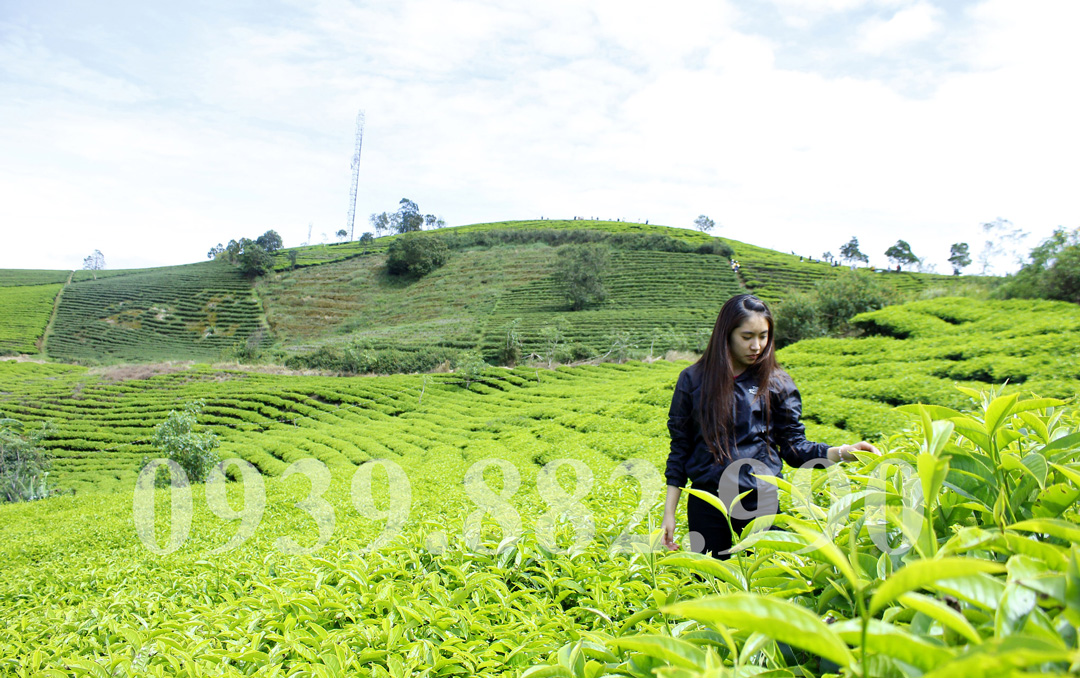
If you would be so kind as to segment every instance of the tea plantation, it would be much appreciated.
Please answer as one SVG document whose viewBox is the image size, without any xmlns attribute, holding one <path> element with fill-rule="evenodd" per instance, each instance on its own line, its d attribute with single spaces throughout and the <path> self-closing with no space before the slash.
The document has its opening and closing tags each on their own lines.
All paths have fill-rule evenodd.
<svg viewBox="0 0 1080 678">
<path fill-rule="evenodd" d="M 57 359 L 90 363 L 125 361 L 185 360 L 211 360 L 219 358 L 225 349 L 254 335 L 263 337 L 258 341 L 268 341 L 258 301 L 252 293 L 250 281 L 229 265 L 217 261 L 191 265 L 134 271 L 118 271 L 93 279 L 78 280 L 64 288 L 53 331 L 47 342 L 46 353 Z"/>
<path fill-rule="evenodd" d="M 802 256 L 784 253 L 732 240 L 721 238 L 721 240 L 731 246 L 740 265 L 739 275 L 749 291 L 770 303 L 778 302 L 791 292 L 812 290 L 816 284 L 847 270 L 846 266 L 833 266 L 816 258 L 820 255 Z M 876 271 L 864 268 L 857 268 L 858 273 L 878 281 L 884 281 L 896 288 L 899 292 L 910 295 L 929 290 L 952 292 L 971 286 L 981 287 L 987 285 L 988 279 L 970 276 L 959 277 L 946 275 L 918 273 L 903 271 Z"/>
<path fill-rule="evenodd" d="M 471 384 L 463 372 L 340 377 L 218 362 L 231 351 L 402 350 L 498 351 L 512 329 L 526 353 L 543 354 L 557 328 L 564 346 L 599 352 L 616 341 L 652 356 L 693 343 L 711 328 L 720 304 L 744 285 L 772 300 L 837 272 L 830 267 L 730 240 L 742 268 L 737 278 L 724 255 L 699 251 L 615 248 L 607 300 L 575 313 L 564 310 L 554 269 L 558 249 L 543 241 L 495 242 L 455 248 L 449 263 L 418 280 L 396 280 L 384 272 L 388 239 L 279 252 L 274 272 L 254 285 L 222 261 L 136 271 L 0 272 L 0 352 L 34 352 L 60 294 L 44 353 L 73 364 L 0 361 L 0 418 L 54 427 L 43 444 L 55 457 L 48 481 L 68 493 L 33 502 L 0 505 L 0 676 L 504 676 L 637 677 L 850 676 L 905 678 L 968 676 L 1060 676 L 1080 674 L 1080 407 L 1080 308 L 1070 303 L 937 297 L 863 313 L 852 320 L 862 337 L 800 341 L 777 354 L 800 388 L 808 439 L 838 444 L 870 439 L 883 455 L 818 470 L 787 469 L 775 484 L 779 514 L 759 517 L 724 562 L 691 552 L 684 499 L 677 513 L 678 552 L 659 547 L 670 397 L 685 360 L 545 367 L 488 368 Z M 200 427 L 217 435 L 228 481 L 158 488 L 137 481 L 145 462 L 158 456 L 149 440 L 170 412 L 198 400 Z M 626 222 L 538 221 L 458 227 L 459 233 L 587 229 L 683 239 L 694 247 L 715 241 L 704 234 Z M 965 285 L 950 277 L 868 272 L 915 290 Z"/>
<path fill-rule="evenodd" d="M 790 471 L 778 485 L 782 510 L 773 530 L 746 535 L 737 556 L 723 563 L 688 552 L 684 508 L 678 513 L 682 552 L 655 550 L 667 446 L 666 413 L 673 384 L 685 361 L 535 369 L 492 369 L 468 390 L 454 374 L 346 378 L 284 375 L 193 366 L 150 376 L 74 366 L 0 362 L 0 412 L 27 422 L 54 420 L 57 483 L 78 489 L 77 495 L 0 508 L 0 669 L 8 675 L 633 675 L 821 675 L 914 676 L 1068 674 L 1080 668 L 1075 631 L 1080 622 L 1079 412 L 1063 400 L 1035 399 L 1028 391 L 1071 398 L 1080 375 L 1072 347 L 1080 338 L 1080 314 L 1069 304 L 944 298 L 892 307 L 856 318 L 870 337 L 797 343 L 779 354 L 804 393 L 808 438 L 837 443 L 871 437 L 886 455 L 811 475 Z M 234 465 L 226 500 L 196 485 L 190 529 L 182 529 L 183 492 L 157 489 L 151 533 L 139 529 L 130 492 L 152 428 L 168 411 L 193 398 L 206 401 L 200 421 L 220 436 L 222 453 L 254 464 L 246 476 Z M 1006 361 L 1014 385 L 994 387 L 996 360 Z"/>
<path fill-rule="evenodd" d="M 658 354 L 710 327 L 722 302 L 740 289 L 724 257 L 662 251 L 614 250 L 605 283 L 608 298 L 581 311 L 569 312 L 554 274 L 556 249 L 539 242 L 535 245 L 482 248 L 455 252 L 449 264 L 416 281 L 397 280 L 385 274 L 380 258 L 362 258 L 276 274 L 258 285 L 273 333 L 291 350 L 310 350 L 315 347 L 365 340 L 373 349 L 478 348 L 494 363 L 511 322 L 521 319 L 515 326 L 525 354 L 543 351 L 542 328 L 561 322 L 566 340 L 590 356 L 599 355 L 611 344 L 610 335 L 624 331 L 637 347 L 653 345 Z"/>
<path fill-rule="evenodd" d="M 53 284 L 41 284 L 30 286 L 0 286 L 0 311 L 3 315 L 3 322 L 0 326 L 0 354 L 38 353 L 37 342 L 44 334 L 53 310 L 54 299 L 63 285 Z"/>
</svg>

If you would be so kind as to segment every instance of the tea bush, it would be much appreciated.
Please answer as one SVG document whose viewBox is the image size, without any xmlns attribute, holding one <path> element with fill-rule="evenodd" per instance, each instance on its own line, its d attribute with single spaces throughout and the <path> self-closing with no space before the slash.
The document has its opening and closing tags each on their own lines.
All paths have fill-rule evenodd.
<svg viewBox="0 0 1080 678">
<path fill-rule="evenodd" d="M 0 310 L 4 321 L 0 326 L 0 354 L 25 353 L 31 354 L 38 353 L 37 340 L 42 337 L 52 313 L 54 300 L 63 285 L 50 285 L 20 286 L 0 286 Z"/>
</svg>

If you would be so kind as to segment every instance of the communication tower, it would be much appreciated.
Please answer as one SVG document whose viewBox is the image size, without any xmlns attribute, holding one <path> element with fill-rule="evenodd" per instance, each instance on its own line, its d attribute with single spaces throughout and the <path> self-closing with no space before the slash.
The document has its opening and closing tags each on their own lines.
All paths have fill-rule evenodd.
<svg viewBox="0 0 1080 678">
<path fill-rule="evenodd" d="M 365 118 L 364 110 L 360 110 L 356 120 L 356 131 L 355 146 L 351 164 L 352 175 L 350 187 L 350 193 L 347 225 L 350 241 L 354 240 L 354 225 L 359 175 L 359 166 Z"/>
</svg>

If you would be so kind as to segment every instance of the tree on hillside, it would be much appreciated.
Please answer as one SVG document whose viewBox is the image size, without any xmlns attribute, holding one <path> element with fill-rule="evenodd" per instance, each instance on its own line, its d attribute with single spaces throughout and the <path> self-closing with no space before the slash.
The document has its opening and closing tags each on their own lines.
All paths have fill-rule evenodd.
<svg viewBox="0 0 1080 678">
<path fill-rule="evenodd" d="M 359 241 L 364 247 L 364 251 L 366 254 L 368 246 L 372 243 L 374 239 L 374 235 L 370 232 L 364 232 L 359 239 Z"/>
<path fill-rule="evenodd" d="M 391 218 L 391 222 L 397 234 L 422 230 L 424 219 L 420 213 L 416 203 L 404 197 L 399 203 L 399 207 L 397 211 Z"/>
<path fill-rule="evenodd" d="M 867 263 L 869 260 L 868 256 L 861 252 L 857 238 L 853 236 L 850 241 L 840 247 L 840 256 L 843 261 L 850 262 L 856 262 Z"/>
<path fill-rule="evenodd" d="M 980 265 L 980 275 L 986 275 L 992 273 L 997 265 L 1023 264 L 1024 259 L 1020 253 L 1020 247 L 1029 234 L 1021 229 L 1013 225 L 1011 221 L 999 217 L 992 221 L 980 225 L 986 237 L 983 247 L 976 259 Z"/>
<path fill-rule="evenodd" d="M 903 240 L 899 240 L 886 250 L 885 254 L 891 263 L 901 266 L 908 266 L 919 262 L 919 258 L 913 253 L 909 244 Z"/>
<path fill-rule="evenodd" d="M 105 262 L 104 257 L 100 250 L 95 250 L 92 254 L 83 259 L 83 269 L 94 272 L 93 278 L 96 279 L 96 271 L 105 269 Z"/>
<path fill-rule="evenodd" d="M 348 231 L 344 229 L 339 229 L 335 234 L 339 242 L 343 242 L 348 235 Z"/>
<path fill-rule="evenodd" d="M 607 296 L 604 281 L 610 262 L 610 248 L 602 243 L 588 243 L 577 245 L 567 245 L 559 249 L 555 276 L 563 283 L 565 297 L 570 304 L 572 310 L 581 310 L 588 304 L 602 302 Z"/>
<path fill-rule="evenodd" d="M 273 268 L 273 253 L 282 248 L 283 244 L 281 237 L 274 230 L 269 230 L 254 240 L 243 238 L 239 240 L 231 240 L 224 248 L 219 244 L 209 250 L 208 257 L 223 258 L 231 264 L 240 268 L 242 273 L 253 277 L 263 275 Z M 290 258 L 295 268 L 295 254 L 290 253 Z"/>
<path fill-rule="evenodd" d="M 700 231 L 704 233 L 710 232 L 715 226 L 715 222 L 706 215 L 702 214 L 694 220 L 695 227 Z"/>
<path fill-rule="evenodd" d="M 371 214 L 369 220 L 373 227 L 376 235 L 380 235 L 384 232 L 390 232 L 390 215 L 386 212 L 377 214 Z"/>
<path fill-rule="evenodd" d="M 954 275 L 958 276 L 961 274 L 961 270 L 971 264 L 971 260 L 968 243 L 954 243 L 950 249 L 950 257 L 947 259 L 952 266 Z"/>
<path fill-rule="evenodd" d="M 1004 297 L 1038 297 L 1080 303 L 1080 228 L 1069 231 L 1058 227 L 1051 236 L 1031 250 L 1029 260 L 1003 287 Z"/>
<path fill-rule="evenodd" d="M 269 230 L 255 240 L 256 244 L 263 248 L 268 254 L 272 254 L 283 247 L 283 242 L 279 234 L 273 230 Z"/>
<path fill-rule="evenodd" d="M 432 214 L 422 215 L 416 203 L 404 197 L 399 203 L 399 207 L 397 211 L 391 214 L 386 212 L 370 215 L 370 221 L 375 229 L 376 236 L 384 232 L 399 234 L 423 230 L 425 223 L 429 229 L 445 227 L 444 220 Z"/>
<path fill-rule="evenodd" d="M 828 264 L 832 264 L 835 258 L 831 251 L 828 251 L 822 254 L 822 260 Z"/>
<path fill-rule="evenodd" d="M 248 238 L 242 238 L 238 241 L 232 239 L 225 249 L 224 256 L 228 262 L 239 268 L 246 275 L 253 277 L 265 274 L 272 268 L 273 258 L 259 243 Z"/>
</svg>

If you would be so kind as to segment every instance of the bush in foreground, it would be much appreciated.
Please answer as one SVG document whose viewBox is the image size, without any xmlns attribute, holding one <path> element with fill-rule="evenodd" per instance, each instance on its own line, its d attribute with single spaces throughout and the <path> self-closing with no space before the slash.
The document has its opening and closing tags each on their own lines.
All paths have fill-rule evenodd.
<svg viewBox="0 0 1080 678">
<path fill-rule="evenodd" d="M 44 424 L 37 430 L 26 431 L 21 421 L 0 417 L 0 503 L 9 502 L 31 501 L 49 496 L 53 492 L 47 488 L 47 481 L 51 460 L 40 444 L 50 431 L 49 425 Z"/>
<path fill-rule="evenodd" d="M 197 417 L 203 406 L 203 401 L 195 401 L 187 404 L 182 412 L 171 411 L 164 421 L 156 426 L 150 443 L 166 458 L 177 463 L 185 472 L 190 482 L 205 482 L 213 466 L 221 460 L 214 450 L 218 447 L 219 441 L 214 433 L 196 431 Z M 159 467 L 159 476 L 167 485 L 167 474 L 161 473 L 165 467 Z"/>
</svg>

